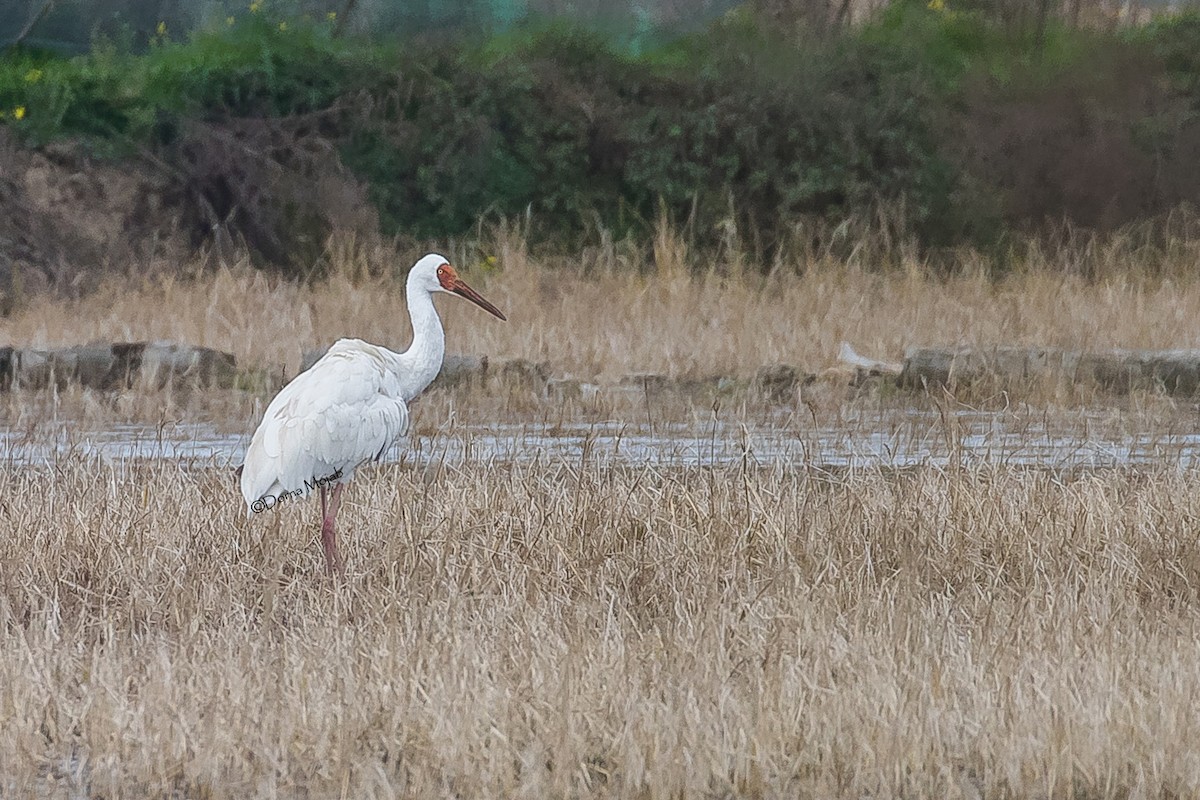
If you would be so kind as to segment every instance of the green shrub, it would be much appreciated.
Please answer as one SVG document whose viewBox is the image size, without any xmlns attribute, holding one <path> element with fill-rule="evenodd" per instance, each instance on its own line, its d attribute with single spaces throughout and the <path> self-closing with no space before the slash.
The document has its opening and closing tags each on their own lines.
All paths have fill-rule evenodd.
<svg viewBox="0 0 1200 800">
<path fill-rule="evenodd" d="M 29 146 L 70 137 L 103 156 L 148 159 L 172 175 L 175 199 L 201 241 L 219 220 L 270 261 L 310 260 L 327 230 L 343 218 L 327 207 L 330 181 L 361 182 L 385 232 L 427 239 L 460 235 L 486 217 L 531 214 L 536 234 L 567 242 L 604 227 L 617 235 L 646 235 L 663 209 L 701 246 L 721 243 L 735 230 L 740 241 L 771 250 L 791 237 L 801 221 L 869 216 L 882 207 L 905 209 L 895 233 L 933 247 L 997 241 L 1005 229 L 1034 227 L 1054 217 L 1101 227 L 1163 212 L 1174 203 L 1200 200 L 1192 175 L 1200 100 L 1200 21 L 1188 15 L 1126 36 L 1079 32 L 1052 23 L 1039 33 L 1002 26 L 966 0 L 898 0 L 865 27 L 822 38 L 786 37 L 744 13 L 730 15 L 707 30 L 632 55 L 587 32 L 555 25 L 516 29 L 484 41 L 412 38 L 388 43 L 334 38 L 329 20 L 282 19 L 254 12 L 176 43 L 164 29 L 142 54 L 108 44 L 71 59 L 30 51 L 9 52 L 0 62 L 0 114 Z"/>
<path fill-rule="evenodd" d="M 358 120 L 343 153 L 348 165 L 369 179 L 386 225 L 435 235 L 468 228 L 484 213 L 516 214 L 530 207 L 546 229 L 558 233 L 575 230 L 595 219 L 621 233 L 647 224 L 661 203 L 680 221 L 689 220 L 697 239 L 713 241 L 731 220 L 771 245 L 796 217 L 850 213 L 878 202 L 908 198 L 917 226 L 944 206 L 949 170 L 939 159 L 928 119 L 929 89 L 909 70 L 897 69 L 891 52 L 853 39 L 831 45 L 791 43 L 733 24 L 673 46 L 670 50 L 635 60 L 621 55 L 579 32 L 551 30 L 475 57 L 465 53 L 424 53 L 419 72 L 398 75 L 392 91 L 405 93 L 404 105 L 380 103 L 376 113 Z"/>
<path fill-rule="evenodd" d="M 1148 47 L 1161 61 L 1166 72 L 1175 88 L 1192 99 L 1197 111 L 1200 111 L 1200 11 L 1192 10 L 1178 16 L 1166 18 L 1155 22 L 1143 29 L 1134 32 L 1134 40 Z"/>
</svg>

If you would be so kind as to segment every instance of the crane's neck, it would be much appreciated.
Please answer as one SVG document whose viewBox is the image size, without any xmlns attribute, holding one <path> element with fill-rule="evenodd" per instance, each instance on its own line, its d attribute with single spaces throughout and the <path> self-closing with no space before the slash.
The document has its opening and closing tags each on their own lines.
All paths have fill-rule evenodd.
<svg viewBox="0 0 1200 800">
<path fill-rule="evenodd" d="M 410 347 L 396 357 L 398 374 L 404 399 L 410 401 L 423 391 L 436 377 L 442 367 L 445 348 L 444 332 L 430 292 L 425 289 L 411 284 L 406 286 L 407 303 L 413 330 L 413 337 Z"/>
</svg>

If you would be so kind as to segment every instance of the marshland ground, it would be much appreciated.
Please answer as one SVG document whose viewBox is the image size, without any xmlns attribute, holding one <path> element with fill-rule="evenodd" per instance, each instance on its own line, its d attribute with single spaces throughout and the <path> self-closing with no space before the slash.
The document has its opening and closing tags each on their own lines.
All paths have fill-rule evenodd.
<svg viewBox="0 0 1200 800">
<path fill-rule="evenodd" d="M 1199 791 L 1200 685 L 1200 484 L 1192 467 L 1171 456 L 1129 468 L 1059 469 L 969 458 L 896 469 L 881 464 L 834 470 L 796 460 L 686 466 L 590 457 L 584 452 L 526 461 L 480 457 L 380 464 L 355 480 L 341 518 L 348 577 L 335 585 L 321 575 L 314 500 L 247 518 L 227 462 L 187 466 L 155 457 L 117 464 L 71 451 L 48 463 L 0 467 L 3 650 L 0 654 L 0 787 L 11 796 L 700 797 L 1185 797 Z M 610 270 L 598 255 L 559 260 L 530 256 L 519 242 L 503 241 L 457 257 L 465 276 L 510 316 L 504 325 L 451 298 L 441 301 L 451 352 L 548 361 L 554 371 L 605 384 L 629 372 L 746 376 L 760 365 L 786 361 L 819 372 L 844 338 L 872 355 L 896 359 L 908 344 L 1030 343 L 1076 348 L 1196 346 L 1200 283 L 1162 256 L 1143 280 L 1046 261 L 999 279 L 981 272 L 942 277 L 919 265 L 880 273 L 845 264 L 799 264 L 767 276 L 698 269 L 682 251 Z M 77 300 L 37 300 L 0 322 L 3 339 L 36 345 L 168 337 L 234 352 L 243 364 L 294 372 L 300 352 L 346 334 L 403 347 L 408 323 L 390 256 L 368 269 L 345 266 L 323 280 L 301 285 L 235 265 L 191 278 L 115 284 Z M 1137 435 L 1194 433 L 1195 404 L 1149 391 L 1126 397 L 1016 386 L 955 396 L 854 389 L 827 375 L 812 396 L 769 407 L 748 395 L 715 412 L 708 398 L 654 406 L 656 418 L 706 432 L 715 413 L 731 428 L 779 415 L 800 421 L 863 420 L 862 410 L 903 407 L 1054 419 L 1068 432 L 1085 411 Z M 104 396 L 78 390 L 7 396 L 5 421 L 35 441 L 65 425 L 83 431 L 129 420 L 166 427 L 204 418 L 249 434 L 270 390 Z M 554 420 L 640 422 L 643 404 L 568 404 L 513 389 L 502 395 L 442 391 L 417 405 L 415 427 L 429 437 Z"/>
<path fill-rule="evenodd" d="M 0 395 L 0 797 L 1142 798 L 1200 795 L 1200 567 L 1196 400 L 1147 389 L 1116 397 L 1084 385 L 1000 382 L 926 393 L 850 384 L 835 362 L 842 340 L 875 359 L 898 360 L 910 345 L 1023 345 L 1080 349 L 1200 347 L 1199 202 L 1200 17 L 1186 12 L 1126 26 L 1101 2 L 901 0 L 886 5 L 758 0 L 703 26 L 689 3 L 639 3 L 637 38 L 619 40 L 557 24 L 410 37 L 389 3 L 181 3 L 127 1 L 123 23 L 40 0 L 6 21 L 29 36 L 0 55 L 0 343 L 32 347 L 166 338 L 231 352 L 252 379 L 236 390 L 96 392 L 73 388 Z M 551 373 L 610 388 L 632 374 L 728 379 L 729 392 L 668 397 L 619 390 L 566 398 L 502 386 L 431 392 L 414 409 L 423 454 L 363 470 L 340 514 L 346 580 L 322 576 L 314 500 L 247 517 L 231 469 L 273 390 L 298 370 L 303 353 L 349 335 L 400 348 L 408 338 L 402 271 L 428 249 L 440 249 L 510 320 L 503 324 L 452 298 L 441 300 L 449 352 L 546 363 Z M 653 460 L 651 451 L 601 451 L 584 435 L 557 450 L 536 450 L 531 435 L 570 427 L 655 428 L 657 441 L 797 442 L 831 429 L 848 438 L 885 434 L 873 457 L 836 467 L 805 455 Z M 76 443 L 126 430 L 166 440 L 200 421 L 236 438 L 210 458 L 108 458 Z M 894 415 L 915 414 L 941 449 L 900 468 L 891 454 Z M 783 363 L 819 376 L 792 396 L 767 399 L 744 388 L 760 367 Z M 1019 460 L 966 444 L 979 419 L 1028 449 Z M 1082 463 L 1052 456 L 1100 434 L 1105 457 Z M 489 435 L 503 447 L 449 447 Z M 512 22 L 512 2 L 484 4 Z"/>
</svg>

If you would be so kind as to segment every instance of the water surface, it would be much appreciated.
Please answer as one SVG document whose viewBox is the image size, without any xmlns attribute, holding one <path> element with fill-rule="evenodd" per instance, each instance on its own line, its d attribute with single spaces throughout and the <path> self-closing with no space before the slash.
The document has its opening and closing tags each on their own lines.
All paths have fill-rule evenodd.
<svg viewBox="0 0 1200 800">
<path fill-rule="evenodd" d="M 514 463 L 561 461 L 667 466 L 718 466 L 744 463 L 826 467 L 902 467 L 919 465 L 980 464 L 1069 467 L 1114 467 L 1157 464 L 1191 467 L 1200 453 L 1200 427 L 1183 421 L 1139 430 L 1138 422 L 1110 414 L 1072 415 L 1054 420 L 997 413 L 963 412 L 948 416 L 931 411 L 913 410 L 883 414 L 843 416 L 836 424 L 817 425 L 792 415 L 747 422 L 716 419 L 654 425 L 613 421 L 577 424 L 503 423 L 457 426 L 432 434 L 413 436 L 389 450 L 384 460 L 420 465 L 475 462 Z M 188 423 L 160 427 L 124 423 L 91 430 L 67 423 L 33 434 L 11 430 L 0 431 L 0 458 L 12 466 L 44 465 L 74 454 L 116 464 L 149 459 L 175 461 L 186 467 L 232 467 L 241 463 L 251 432 L 227 434 L 211 423 Z"/>
</svg>

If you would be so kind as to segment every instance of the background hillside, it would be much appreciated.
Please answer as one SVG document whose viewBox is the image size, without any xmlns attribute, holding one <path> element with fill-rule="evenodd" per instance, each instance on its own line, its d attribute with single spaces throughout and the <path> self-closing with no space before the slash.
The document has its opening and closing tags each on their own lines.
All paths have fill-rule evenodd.
<svg viewBox="0 0 1200 800">
<path fill-rule="evenodd" d="M 41 288 L 77 289 L 110 267 L 195 254 L 251 253 L 256 263 L 306 275 L 320 271 L 335 231 L 369 242 L 385 236 L 424 246 L 476 234 L 482 225 L 517 221 L 534 244 L 566 251 L 612 241 L 647 241 L 666 222 L 697 252 L 737 251 L 766 266 L 790 250 L 850 253 L 869 231 L 886 266 L 889 251 L 917 251 L 952 268 L 965 248 L 1005 270 L 1016 244 L 1137 229 L 1154 247 L 1189 233 L 1192 207 L 1200 200 L 1200 16 L 1183 8 L 1152 17 L 1147 9 L 1040 0 L 898 0 L 886 6 L 768 0 L 732 8 L 719 0 L 612 6 L 585 16 L 551 1 L 403 4 L 372 2 L 253 3 L 105 2 L 88 6 L 35 0 L 7 8 L 0 20 L 0 176 L 0 285 L 9 298 Z"/>
</svg>

